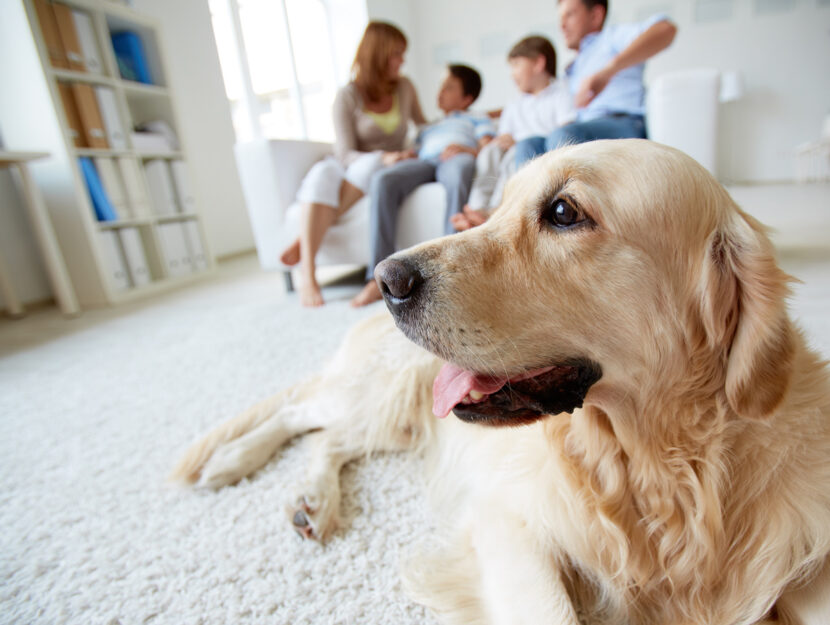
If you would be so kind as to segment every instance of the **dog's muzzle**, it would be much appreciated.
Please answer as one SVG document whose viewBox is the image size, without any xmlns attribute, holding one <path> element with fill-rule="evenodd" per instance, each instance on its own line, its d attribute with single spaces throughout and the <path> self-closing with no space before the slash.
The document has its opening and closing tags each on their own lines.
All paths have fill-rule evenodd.
<svg viewBox="0 0 830 625">
<path fill-rule="evenodd" d="M 387 306 L 393 314 L 397 316 L 416 305 L 416 301 L 424 283 L 424 278 L 415 264 L 406 259 L 388 258 L 377 265 L 374 275 Z"/>
</svg>

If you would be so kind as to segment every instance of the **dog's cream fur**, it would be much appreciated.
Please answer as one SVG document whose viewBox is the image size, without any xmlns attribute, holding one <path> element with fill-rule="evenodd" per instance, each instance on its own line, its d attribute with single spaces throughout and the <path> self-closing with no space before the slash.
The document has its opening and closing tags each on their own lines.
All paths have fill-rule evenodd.
<svg viewBox="0 0 830 625">
<path fill-rule="evenodd" d="M 324 539 L 336 524 L 339 493 L 337 474 L 345 460 L 373 451 L 425 447 L 431 468 L 430 493 L 445 525 L 443 547 L 408 564 L 406 581 L 416 599 L 434 608 L 446 623 L 531 623 L 674 624 L 830 623 L 830 385 L 826 368 L 786 315 L 787 276 L 778 269 L 764 228 L 740 210 L 705 170 L 681 153 L 646 141 L 628 140 L 571 146 L 531 162 L 511 180 L 503 206 L 484 226 L 395 255 L 418 267 L 426 282 L 417 313 L 397 319 L 407 336 L 458 365 L 479 372 L 513 375 L 577 356 L 600 364 L 603 376 L 586 394 L 583 408 L 514 428 L 493 428 L 431 417 L 431 383 L 443 362 L 401 336 L 386 313 L 356 326 L 329 367 L 319 376 L 262 403 L 219 428 L 191 448 L 174 471 L 175 478 L 213 488 L 234 482 L 262 466 L 290 437 L 315 428 L 318 441 L 308 481 L 289 514 L 304 536 Z M 563 196 L 588 219 L 587 226 L 561 231 L 546 222 L 544 207 Z"/>
</svg>

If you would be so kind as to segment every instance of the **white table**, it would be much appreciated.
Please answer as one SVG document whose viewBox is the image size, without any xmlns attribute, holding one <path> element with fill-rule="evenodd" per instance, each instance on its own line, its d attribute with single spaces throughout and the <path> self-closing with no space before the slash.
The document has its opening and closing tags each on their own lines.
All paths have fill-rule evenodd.
<svg viewBox="0 0 830 625">
<path fill-rule="evenodd" d="M 75 316 L 81 311 L 42 196 L 28 169 L 27 162 L 49 156 L 47 153 L 33 152 L 17 152 L 0 150 L 0 168 L 13 167 L 17 170 L 29 218 L 49 276 L 56 300 L 62 312 L 66 315 Z M 5 300 L 8 313 L 13 316 L 19 316 L 26 312 L 15 290 L 3 258 L 0 254 L 0 290 Z"/>
</svg>

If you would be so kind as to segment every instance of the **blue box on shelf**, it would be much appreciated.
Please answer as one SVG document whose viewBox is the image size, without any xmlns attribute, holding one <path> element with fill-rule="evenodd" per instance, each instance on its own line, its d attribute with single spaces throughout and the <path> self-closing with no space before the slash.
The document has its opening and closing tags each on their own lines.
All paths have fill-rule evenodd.
<svg viewBox="0 0 830 625">
<path fill-rule="evenodd" d="M 120 73 L 123 79 L 136 81 L 148 84 L 154 84 L 150 74 L 142 41 L 139 35 L 132 31 L 121 31 L 112 34 L 111 38 Z"/>
</svg>

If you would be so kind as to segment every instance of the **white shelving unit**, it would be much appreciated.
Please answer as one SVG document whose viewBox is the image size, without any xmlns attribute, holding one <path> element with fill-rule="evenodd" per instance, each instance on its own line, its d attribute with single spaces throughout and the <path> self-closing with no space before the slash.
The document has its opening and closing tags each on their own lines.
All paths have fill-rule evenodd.
<svg viewBox="0 0 830 625">
<path fill-rule="evenodd" d="M 0 83 L 4 89 L 0 102 L 0 118 L 6 150 L 49 152 L 53 156 L 30 168 L 44 198 L 74 287 L 82 307 L 112 305 L 164 289 L 181 286 L 211 271 L 214 266 L 197 206 L 164 213 L 154 204 L 144 167 L 149 161 L 183 162 L 186 176 L 187 150 L 178 131 L 174 86 L 169 84 L 158 23 L 123 4 L 110 0 L 61 0 L 52 2 L 89 15 L 103 68 L 102 74 L 53 67 L 41 30 L 35 0 L 5 0 L 0 3 Z M 126 149 L 76 148 L 59 89 L 60 83 L 108 87 L 113 92 L 118 117 L 127 136 Z M 136 182 L 145 199 L 142 211 L 137 198 L 126 191 L 130 211 L 115 221 L 98 221 L 79 161 L 82 156 L 131 162 L 138 173 Z M 130 30 L 140 37 L 154 85 L 122 79 L 111 41 L 111 33 Z M 140 152 L 134 148 L 129 134 L 138 124 L 160 120 L 166 122 L 177 136 L 180 147 L 177 151 Z M 130 275 L 129 255 L 136 252 L 136 240 L 146 260 L 147 275 L 114 278 L 113 253 L 119 252 Z M 186 258 L 171 258 L 171 224 L 180 224 L 187 250 Z"/>
</svg>

